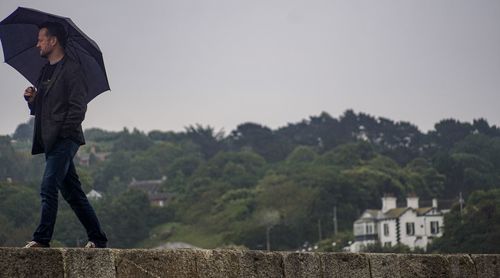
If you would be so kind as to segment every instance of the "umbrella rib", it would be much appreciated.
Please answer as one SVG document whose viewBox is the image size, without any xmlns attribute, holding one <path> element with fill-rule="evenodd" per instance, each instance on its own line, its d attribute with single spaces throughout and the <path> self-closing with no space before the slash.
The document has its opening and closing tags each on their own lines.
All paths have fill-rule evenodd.
<svg viewBox="0 0 500 278">
<path fill-rule="evenodd" d="M 102 70 L 104 71 L 104 68 L 102 68 L 103 65 L 100 62 L 95 56 L 91 54 L 84 48 L 80 45 L 76 43 L 73 42 L 75 41 L 68 41 L 68 45 L 71 43 L 73 47 L 73 54 L 74 58 L 80 60 L 77 62 L 81 63 L 80 58 L 76 53 L 84 54 L 85 55 L 93 59 L 97 64 L 101 66 Z M 79 51 L 79 52 L 77 51 L 78 49 Z M 69 51 L 69 48 L 68 49 Z"/>
<path fill-rule="evenodd" d="M 68 40 L 68 45 L 71 44 L 75 50 L 74 54 L 75 52 L 76 54 L 76 49 L 78 49 L 85 54 L 92 57 L 93 56 L 89 54 L 91 53 L 86 52 L 88 51 L 79 45 L 80 44 L 74 43 L 74 41 L 72 40 Z"/>
<path fill-rule="evenodd" d="M 29 47 L 28 47 L 20 51 L 14 55 L 13 55 L 7 59 L 5 59 L 5 61 L 6 63 L 11 60 L 27 51 L 35 47 L 36 46 L 31 46 Z"/>
</svg>

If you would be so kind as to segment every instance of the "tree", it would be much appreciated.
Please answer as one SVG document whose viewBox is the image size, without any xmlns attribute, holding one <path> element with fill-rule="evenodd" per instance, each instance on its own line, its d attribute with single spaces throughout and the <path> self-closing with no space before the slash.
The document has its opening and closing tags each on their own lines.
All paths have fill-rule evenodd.
<svg viewBox="0 0 500 278">
<path fill-rule="evenodd" d="M 151 227 L 148 220 L 151 214 L 150 204 L 147 196 L 144 192 L 136 190 L 128 190 L 121 194 L 110 202 L 100 202 L 100 206 L 96 206 L 97 213 L 101 215 L 104 230 L 107 234 L 110 246 L 117 247 L 128 248 L 135 247 L 136 244 L 147 237 Z"/>
<path fill-rule="evenodd" d="M 440 148 L 444 150 L 448 150 L 452 148 L 454 144 L 462 140 L 473 131 L 472 126 L 468 123 L 462 123 L 456 120 L 452 119 L 445 119 L 447 120 L 442 120 L 435 125 L 435 130 L 428 133 L 428 135 L 433 143 L 435 143 Z"/>
<path fill-rule="evenodd" d="M 22 172 L 24 160 L 22 156 L 16 152 L 13 146 L 10 141 L 11 141 L 10 137 L 6 136 L 0 136 L 0 181 L 4 181 L 8 179 L 15 180 L 23 180 L 23 172 Z"/>
<path fill-rule="evenodd" d="M 365 161 L 373 158 L 375 155 L 372 145 L 366 142 L 357 142 L 355 143 L 348 143 L 338 146 L 334 149 L 325 153 L 318 158 L 318 162 L 322 164 L 336 165 L 345 168 L 349 168 L 360 165 Z"/>
<path fill-rule="evenodd" d="M 110 141 L 118 139 L 120 134 L 117 132 L 106 131 L 98 128 L 93 128 L 89 129 L 86 129 L 84 133 L 87 141 L 95 141 L 97 142 Z"/>
<path fill-rule="evenodd" d="M 207 159 L 211 158 L 221 150 L 223 149 L 223 145 L 222 140 L 224 138 L 224 134 L 223 130 L 215 132 L 214 128 L 209 126 L 205 127 L 201 125 L 197 124 L 196 126 L 188 126 L 186 129 L 186 136 L 196 144 L 200 147 L 200 150 L 204 158 Z"/>
<path fill-rule="evenodd" d="M 488 191 L 477 191 L 471 194 L 466 203 L 462 214 L 459 205 L 455 205 L 452 209 L 450 213 L 446 214 L 444 222 L 445 224 L 443 236 L 435 240 L 429 249 L 431 251 L 445 253 L 500 253 L 500 189 L 493 189 Z"/>
<path fill-rule="evenodd" d="M 229 138 L 230 145 L 237 150 L 249 150 L 254 152 L 265 158 L 266 160 L 271 162 L 278 161 L 284 158 L 288 151 L 286 141 L 276 136 L 270 128 L 254 123 L 245 123 L 238 126 L 231 134 Z"/>
<path fill-rule="evenodd" d="M 267 251 L 271 251 L 271 246 L 270 233 L 272 228 L 280 222 L 280 215 L 278 211 L 276 210 L 266 210 L 261 213 L 259 218 L 260 220 L 260 224 L 264 226 L 266 229 L 266 249 Z"/>
<path fill-rule="evenodd" d="M 416 193 L 419 197 L 423 199 L 427 199 L 441 197 L 444 191 L 444 184 L 446 179 L 445 175 L 439 173 L 426 159 L 422 158 L 417 158 L 408 163 L 404 170 L 407 182 L 409 186 L 409 191 Z"/>
<path fill-rule="evenodd" d="M 125 129 L 119 133 L 119 136 L 113 146 L 113 151 L 131 151 L 144 150 L 148 148 L 153 145 L 153 141 L 146 135 L 138 130 L 134 128 L 134 130 L 130 133 L 127 128 L 123 128 Z"/>
<path fill-rule="evenodd" d="M 298 146 L 289 154 L 286 160 L 290 163 L 313 162 L 317 157 L 317 154 L 312 147 L 304 146 Z"/>
<path fill-rule="evenodd" d="M 250 151 L 244 151 L 242 152 L 220 152 L 210 160 L 202 167 L 200 167 L 196 173 L 194 178 L 205 177 L 223 182 L 227 184 L 233 188 L 238 187 L 245 187 L 254 186 L 263 173 L 265 161 L 262 157 L 255 153 Z"/>
<path fill-rule="evenodd" d="M 297 246 L 306 239 L 311 237 L 316 233 L 315 225 L 307 225 L 314 200 L 317 196 L 318 191 L 313 188 L 300 186 L 283 176 L 271 174 L 262 179 L 256 187 L 257 195 L 257 210 L 262 211 L 276 211 L 280 217 L 280 224 L 276 226 L 276 233 L 278 236 L 274 237 L 275 249 L 286 248 L 286 246 Z"/>
<path fill-rule="evenodd" d="M 33 137 L 34 123 L 34 118 L 30 118 L 26 123 L 19 124 L 16 129 L 13 135 L 13 139 L 16 140 L 20 140 L 31 141 Z"/>
</svg>

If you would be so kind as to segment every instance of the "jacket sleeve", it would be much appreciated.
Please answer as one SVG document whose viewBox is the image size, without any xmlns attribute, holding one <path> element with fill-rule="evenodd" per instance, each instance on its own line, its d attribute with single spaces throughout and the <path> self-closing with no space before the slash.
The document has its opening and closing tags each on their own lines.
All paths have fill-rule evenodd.
<svg viewBox="0 0 500 278">
<path fill-rule="evenodd" d="M 35 115 L 35 110 L 36 104 L 35 106 L 36 98 L 37 97 L 35 94 L 35 96 L 31 102 L 30 102 L 27 100 L 28 107 L 30 111 L 30 115 Z"/>
<path fill-rule="evenodd" d="M 83 73 L 79 67 L 68 71 L 66 83 L 66 89 L 68 92 L 68 108 L 66 116 L 61 128 L 60 135 L 62 138 L 66 138 L 77 132 L 79 128 L 85 117 L 87 107 L 86 100 L 87 91 L 87 87 Z"/>
<path fill-rule="evenodd" d="M 37 95 L 35 95 L 35 96 L 31 102 L 28 101 L 28 99 L 26 99 L 28 106 L 30 110 L 30 115 L 32 115 L 34 116 L 36 111 L 36 107 Z M 35 85 L 36 87 L 37 89 L 39 84 L 41 80 L 46 67 L 46 64 L 40 71 L 38 79 Z"/>
</svg>

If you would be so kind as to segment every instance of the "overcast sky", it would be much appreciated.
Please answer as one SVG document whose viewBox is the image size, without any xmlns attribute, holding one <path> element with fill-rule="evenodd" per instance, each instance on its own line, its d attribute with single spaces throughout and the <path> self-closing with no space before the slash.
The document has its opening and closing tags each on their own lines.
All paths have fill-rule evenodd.
<svg viewBox="0 0 500 278">
<path fill-rule="evenodd" d="M 483 117 L 491 123 L 500 126 L 500 0 L 342 0 L 308 1 L 284 0 L 188 0 L 164 1 L 22 1 L 0 0 L 0 19 L 5 18 L 19 6 L 29 7 L 69 17 L 88 35 L 96 41 L 102 50 L 112 91 L 100 95 L 89 104 L 84 128 L 97 127 L 109 130 L 120 130 L 125 127 L 148 131 L 155 129 L 180 131 L 189 125 L 198 123 L 230 131 L 243 122 L 255 122 L 274 128 L 304 119 L 324 111 L 336 117 L 349 109 L 395 120 L 412 122 L 425 132 L 441 119 L 450 117 L 465 121 Z M 12 134 L 18 124 L 30 119 L 22 94 L 29 83 L 9 65 L 2 63 L 0 67 L 0 134 Z"/>
</svg>

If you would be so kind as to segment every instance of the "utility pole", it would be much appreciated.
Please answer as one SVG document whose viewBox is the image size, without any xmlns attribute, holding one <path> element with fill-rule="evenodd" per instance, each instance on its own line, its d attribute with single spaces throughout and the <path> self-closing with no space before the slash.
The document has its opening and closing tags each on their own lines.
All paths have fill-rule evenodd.
<svg viewBox="0 0 500 278">
<path fill-rule="evenodd" d="M 337 220 L 337 206 L 335 205 L 333 209 L 333 217 L 334 231 L 334 235 L 337 235 L 338 231 Z"/>
<path fill-rule="evenodd" d="M 462 192 L 460 192 L 459 195 L 460 212 L 460 215 L 463 223 L 463 208 L 464 200 L 462 196 Z"/>
<path fill-rule="evenodd" d="M 322 239 L 322 232 L 321 223 L 321 219 L 318 219 L 318 229 L 319 241 L 323 240 Z"/>
<path fill-rule="evenodd" d="M 270 251 L 271 250 L 270 239 L 270 231 L 272 227 L 272 225 L 271 227 L 270 225 L 266 227 L 266 247 L 267 251 Z"/>
</svg>

